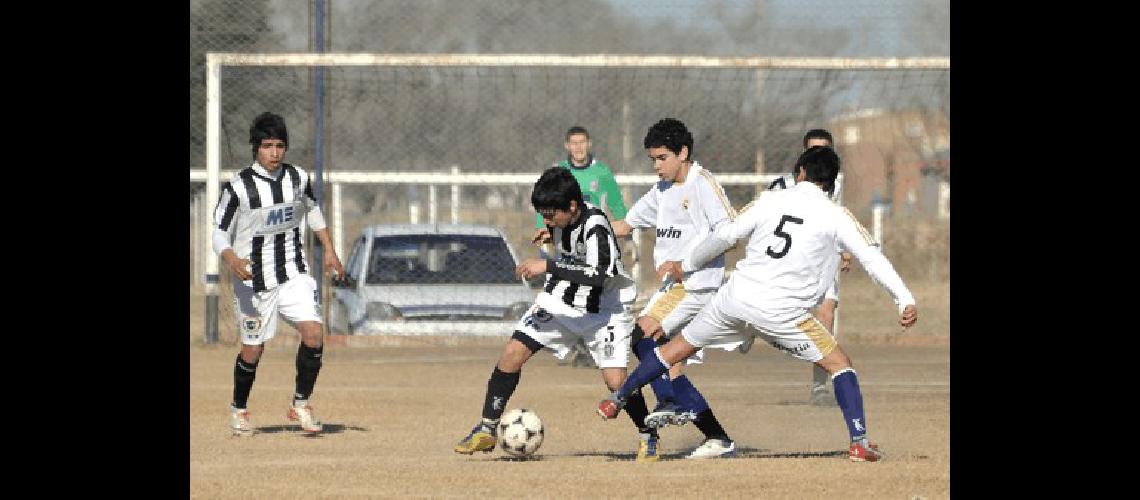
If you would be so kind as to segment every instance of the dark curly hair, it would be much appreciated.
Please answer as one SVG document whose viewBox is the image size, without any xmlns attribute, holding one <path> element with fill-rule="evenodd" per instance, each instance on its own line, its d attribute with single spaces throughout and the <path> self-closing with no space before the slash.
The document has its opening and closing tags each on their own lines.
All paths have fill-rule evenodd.
<svg viewBox="0 0 1140 500">
<path fill-rule="evenodd" d="M 796 169 L 804 168 L 806 174 L 805 181 L 822 183 L 824 191 L 831 192 L 834 186 L 834 182 L 840 170 L 840 159 L 833 149 L 827 146 L 813 146 L 800 155 L 796 163 Z"/>
<path fill-rule="evenodd" d="M 644 148 L 663 147 L 679 155 L 683 146 L 688 148 L 688 156 L 685 160 L 692 160 L 694 155 L 693 136 L 684 124 L 675 118 L 664 118 L 649 128 L 643 142 Z"/>
<path fill-rule="evenodd" d="M 580 186 L 570 170 L 559 166 L 553 166 L 544 171 L 534 185 L 531 197 L 533 207 L 538 211 L 552 209 L 569 210 L 571 200 L 576 201 L 579 209 L 584 209 L 584 200 Z"/>
</svg>

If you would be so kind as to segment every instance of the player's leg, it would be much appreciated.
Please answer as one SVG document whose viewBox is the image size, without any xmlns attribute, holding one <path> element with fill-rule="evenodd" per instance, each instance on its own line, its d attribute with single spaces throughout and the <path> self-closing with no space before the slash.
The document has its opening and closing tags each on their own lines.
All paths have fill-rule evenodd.
<svg viewBox="0 0 1140 500">
<path fill-rule="evenodd" d="M 830 376 L 825 370 L 817 365 L 813 365 L 812 369 L 813 377 L 810 395 L 810 404 L 817 406 L 835 406 L 835 401 L 830 392 L 829 384 Z M 811 312 L 829 332 L 834 332 L 834 326 L 835 310 L 838 303 L 834 298 L 824 298 L 821 304 Z"/>
<path fill-rule="evenodd" d="M 856 375 L 850 360 L 824 326 L 814 317 L 807 313 L 797 320 L 781 324 L 770 324 L 764 325 L 762 321 L 758 322 L 759 326 L 778 348 L 797 358 L 812 362 L 824 369 L 831 375 L 837 401 L 848 429 L 851 440 L 849 458 L 854 461 L 875 461 L 882 457 L 876 445 L 871 444 L 867 439 L 866 422 L 863 410 L 863 400 Z"/>
<path fill-rule="evenodd" d="M 471 454 L 477 451 L 489 452 L 494 449 L 497 433 L 496 428 L 509 400 L 513 394 L 521 377 L 521 368 L 543 345 L 524 332 L 516 330 L 504 347 L 499 359 L 492 371 L 487 383 L 480 423 L 476 425 L 466 437 L 456 444 L 454 451 L 463 454 Z"/>
<path fill-rule="evenodd" d="M 837 338 L 835 328 L 836 310 L 838 306 L 839 294 L 838 296 L 839 274 L 836 270 L 821 303 L 811 312 L 827 330 L 833 338 Z M 830 378 L 829 374 L 821 368 L 813 365 L 812 370 L 813 375 L 811 390 L 809 394 L 809 403 L 816 406 L 835 406 L 835 400 L 830 393 L 828 382 Z M 839 253 L 831 256 L 828 266 L 833 266 L 837 268 L 841 266 L 841 258 Z"/>
<path fill-rule="evenodd" d="M 701 459 L 734 456 L 735 444 L 721 425 L 711 407 L 700 392 L 683 372 L 683 367 L 688 363 L 698 364 L 703 362 L 702 352 L 708 348 L 699 351 L 685 361 L 673 365 L 669 371 L 673 388 L 682 410 L 673 424 L 682 425 L 690 420 L 704 435 L 706 439 L 685 458 L 691 459 Z"/>
<path fill-rule="evenodd" d="M 323 329 L 320 315 L 319 298 L 315 280 L 307 274 L 301 274 L 279 286 L 279 311 L 284 318 L 294 324 L 300 333 L 301 339 L 295 359 L 296 377 L 292 403 L 287 413 L 288 419 L 299 423 L 303 432 L 316 433 L 323 429 L 322 423 L 316 418 L 315 413 L 309 401 L 323 363 Z"/>
<path fill-rule="evenodd" d="M 712 344 L 730 343 L 743 341 L 745 324 L 735 313 L 729 313 L 725 309 L 731 307 L 731 286 L 720 289 L 689 325 L 667 343 L 654 350 L 652 356 L 646 356 L 629 376 L 619 389 L 608 398 L 599 403 L 597 411 L 604 418 L 614 418 L 620 411 L 626 397 L 635 389 L 640 388 L 667 371 L 670 366 L 693 355 L 699 348 Z"/>
<path fill-rule="evenodd" d="M 698 364 L 703 362 L 703 351 L 671 366 L 668 374 L 672 391 L 676 395 L 677 411 L 671 415 L 668 424 L 681 425 L 693 420 L 706 437 L 706 442 L 710 439 L 715 439 L 727 449 L 732 446 L 731 441 L 719 423 L 703 396 L 683 373 L 683 367 L 688 363 Z M 709 303 L 715 295 L 715 290 L 688 290 L 662 319 L 661 328 L 656 334 L 655 341 L 657 345 L 664 345 L 668 339 L 690 323 Z M 648 417 L 647 422 L 657 422 L 658 411 L 656 410 Z"/>
<path fill-rule="evenodd" d="M 616 390 L 624 381 L 627 375 L 630 329 L 627 316 L 614 314 L 604 327 L 595 330 L 592 341 L 586 342 L 596 365 L 600 368 L 606 387 L 611 391 Z M 656 429 L 646 425 L 645 421 L 649 412 L 641 390 L 635 390 L 626 400 L 625 409 L 638 433 L 639 443 L 636 462 L 658 461 L 659 437 Z"/>
<path fill-rule="evenodd" d="M 835 391 L 835 398 L 840 408 L 849 431 L 851 442 L 849 449 L 849 459 L 853 461 L 878 461 L 883 456 L 877 445 L 868 441 L 866 423 L 863 406 L 863 399 L 856 374 L 850 360 L 842 350 L 837 346 L 835 350 L 816 363 L 827 371 L 831 376 Z"/>
<path fill-rule="evenodd" d="M 480 423 L 473 427 L 469 434 L 455 445 L 454 451 L 463 454 L 471 454 L 476 451 L 491 452 L 495 447 L 497 432 L 497 424 L 520 380 L 522 367 L 533 355 L 544 347 L 555 347 L 565 357 L 572 345 L 554 344 L 554 340 L 560 338 L 561 332 L 551 314 L 534 304 L 516 324 L 511 338 L 505 345 L 487 383 Z"/>
<path fill-rule="evenodd" d="M 645 421 L 646 425 L 656 428 L 673 423 L 681 409 L 677 402 L 676 396 L 668 373 L 665 373 L 649 382 L 658 403 Z M 638 319 L 631 338 L 634 341 L 631 346 L 638 361 L 653 355 L 653 350 L 658 346 L 657 339 L 662 337 L 663 332 L 658 321 L 654 318 L 649 316 L 643 316 Z M 650 332 L 647 336 L 646 332 Z"/>
<path fill-rule="evenodd" d="M 237 436 L 248 436 L 253 434 L 253 428 L 250 419 L 250 413 L 247 408 L 248 400 L 256 374 L 256 369 L 264 347 L 243 344 L 235 362 L 233 395 L 230 410 L 231 414 L 230 425 L 232 433 Z"/>
<path fill-rule="evenodd" d="M 656 340 L 662 337 L 664 331 L 662 327 L 668 319 L 673 318 L 672 324 L 677 324 L 678 306 L 688 297 L 683 284 L 670 282 L 658 289 L 646 304 L 643 315 L 637 319 L 636 325 L 631 336 L 631 346 L 638 360 L 643 360 L 650 356 L 657 345 Z M 681 408 L 677 403 L 675 394 L 668 373 L 652 380 L 650 384 L 657 399 L 657 404 L 646 423 L 654 428 L 674 422 Z"/>
<path fill-rule="evenodd" d="M 234 296 L 234 310 L 238 326 L 241 348 L 235 361 L 233 391 L 230 412 L 230 431 L 236 436 L 250 436 L 254 432 L 247 406 L 252 387 L 256 377 L 256 372 L 265 341 L 272 337 L 276 327 L 275 296 L 272 291 L 257 295 L 253 288 L 235 280 L 233 284 Z"/>
<path fill-rule="evenodd" d="M 680 415 L 685 421 L 675 423 L 683 424 L 687 421 L 692 421 L 697 428 L 705 435 L 705 440 L 685 458 L 692 459 L 701 459 L 731 456 L 735 454 L 735 444 L 720 423 L 712 409 L 700 392 L 683 372 L 684 362 L 679 362 L 671 367 L 669 372 L 673 388 L 683 411 Z"/>
</svg>

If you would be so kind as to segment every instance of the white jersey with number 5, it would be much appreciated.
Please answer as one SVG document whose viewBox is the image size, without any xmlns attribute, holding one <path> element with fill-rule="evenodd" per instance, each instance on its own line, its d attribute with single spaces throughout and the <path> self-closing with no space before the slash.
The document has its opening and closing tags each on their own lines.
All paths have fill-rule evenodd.
<svg viewBox="0 0 1140 500">
<path fill-rule="evenodd" d="M 815 184 L 805 181 L 785 190 L 767 191 L 741 211 L 735 220 L 718 226 L 715 232 L 717 238 L 726 241 L 748 238 L 745 257 L 738 262 L 732 277 L 737 290 L 749 290 L 734 296 L 735 300 L 757 309 L 763 316 L 774 320 L 789 319 L 817 305 L 834 278 L 838 260 L 833 257 L 840 251 L 851 252 L 874 280 L 889 291 L 901 311 L 905 305 L 914 304 L 915 300 L 888 260 L 879 251 L 870 235 L 846 208 L 837 205 Z"/>
</svg>

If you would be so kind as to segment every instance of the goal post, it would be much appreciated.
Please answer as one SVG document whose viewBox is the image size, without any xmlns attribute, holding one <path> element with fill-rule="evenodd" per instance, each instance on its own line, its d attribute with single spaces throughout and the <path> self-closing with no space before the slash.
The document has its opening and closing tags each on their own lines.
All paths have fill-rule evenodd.
<svg viewBox="0 0 1140 500">
<path fill-rule="evenodd" d="M 949 122 L 949 58 L 714 57 L 675 55 L 280 53 L 210 53 L 206 55 L 206 113 L 204 166 L 191 154 L 191 182 L 204 182 L 207 215 L 217 202 L 224 163 L 228 171 L 249 163 L 243 133 L 257 111 L 284 113 L 291 129 L 291 148 L 286 161 L 310 167 L 312 150 L 326 150 L 325 175 L 315 183 L 333 183 L 320 203 L 329 212 L 338 248 L 356 234 L 344 234 L 343 204 L 368 205 L 360 219 L 377 221 L 385 199 L 408 199 L 407 220 L 421 195 L 432 200 L 458 200 L 450 205 L 453 219 L 460 213 L 459 199 L 494 200 L 500 187 L 529 188 L 538 172 L 561 154 L 562 133 L 572 124 L 588 127 L 598 156 L 612 167 L 620 186 L 644 189 L 653 182 L 640 149 L 640 136 L 657 118 L 678 117 L 695 132 L 695 158 L 707 166 L 724 186 L 745 189 L 731 196 L 738 209 L 758 185 L 787 169 L 799 150 L 798 140 L 808 128 L 831 128 L 838 145 L 865 143 L 882 134 L 865 121 L 867 109 L 886 110 L 919 124 L 919 132 L 906 131 L 891 141 L 908 142 L 917 155 L 940 146 L 933 130 Z M 326 144 L 306 144 L 302 121 L 315 110 L 303 102 L 311 68 L 326 69 L 331 137 L 317 134 Z M 219 258 L 211 251 L 208 233 L 198 240 L 203 257 L 207 342 L 218 340 L 218 322 L 232 319 L 219 313 Z M 382 197 L 359 191 L 363 185 L 411 185 Z M 451 187 L 450 193 L 415 194 L 427 186 Z M 460 189 L 491 190 L 460 196 Z M 461 158 L 488 159 L 488 165 Z M 337 251 L 347 265 L 346 248 Z M 623 200 L 630 207 L 637 197 Z"/>
</svg>

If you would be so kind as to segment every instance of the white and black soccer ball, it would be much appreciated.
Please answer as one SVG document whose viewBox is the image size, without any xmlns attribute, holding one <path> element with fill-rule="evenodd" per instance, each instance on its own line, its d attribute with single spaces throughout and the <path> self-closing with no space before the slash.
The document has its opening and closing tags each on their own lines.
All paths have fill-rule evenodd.
<svg viewBox="0 0 1140 500">
<path fill-rule="evenodd" d="M 498 425 L 498 441 L 501 448 L 509 454 L 518 457 L 527 457 L 534 453 L 542 444 L 544 437 L 544 429 L 542 421 L 535 412 L 524 408 L 509 410 L 502 416 Z"/>
</svg>

